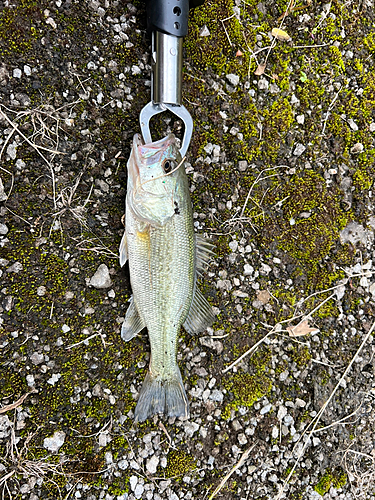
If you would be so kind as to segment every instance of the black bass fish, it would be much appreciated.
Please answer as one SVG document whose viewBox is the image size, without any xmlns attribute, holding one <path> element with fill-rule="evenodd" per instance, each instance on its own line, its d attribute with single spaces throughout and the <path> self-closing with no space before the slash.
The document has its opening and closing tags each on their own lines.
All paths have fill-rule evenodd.
<svg viewBox="0 0 375 500">
<path fill-rule="evenodd" d="M 135 412 L 135 420 L 141 422 L 155 414 L 163 413 L 167 416 L 189 417 L 189 405 L 176 357 L 178 338 L 181 325 L 190 333 L 202 332 L 214 322 L 214 316 L 211 307 L 197 287 L 197 273 L 204 267 L 212 252 L 212 245 L 194 233 L 192 208 L 187 177 L 184 164 L 172 134 L 157 142 L 145 144 L 138 133 L 134 136 L 131 154 L 127 165 L 128 171 L 125 224 L 125 231 L 119 249 L 121 267 L 128 260 L 133 293 L 121 332 L 121 338 L 127 342 L 147 326 L 151 348 L 149 369 L 140 392 Z"/>
</svg>

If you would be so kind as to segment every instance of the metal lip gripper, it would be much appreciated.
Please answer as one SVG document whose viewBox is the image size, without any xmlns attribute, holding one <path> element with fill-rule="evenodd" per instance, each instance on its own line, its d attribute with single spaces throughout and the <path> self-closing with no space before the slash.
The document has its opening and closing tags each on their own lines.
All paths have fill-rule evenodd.
<svg viewBox="0 0 375 500">
<path fill-rule="evenodd" d="M 140 111 L 140 125 L 143 138 L 146 144 L 152 142 L 150 130 L 150 119 L 157 114 L 169 110 L 183 121 L 185 129 L 180 152 L 182 157 L 185 156 L 191 140 L 193 129 L 193 120 L 187 109 L 182 104 L 182 61 L 183 39 L 186 35 L 189 10 L 189 0 L 146 0 L 148 28 L 152 35 L 152 46 L 151 101 Z M 193 2 L 193 6 L 200 5 L 203 1 Z"/>
</svg>

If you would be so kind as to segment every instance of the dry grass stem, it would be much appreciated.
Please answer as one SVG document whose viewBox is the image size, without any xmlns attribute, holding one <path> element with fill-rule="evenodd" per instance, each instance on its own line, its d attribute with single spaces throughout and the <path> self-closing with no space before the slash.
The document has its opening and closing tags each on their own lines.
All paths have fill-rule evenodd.
<svg viewBox="0 0 375 500">
<path fill-rule="evenodd" d="M 8 411 L 12 410 L 23 404 L 23 403 L 27 397 L 31 394 L 39 392 L 35 389 L 34 389 L 20 397 L 17 401 L 9 405 L 3 406 L 5 407 L 0 408 L 0 414 L 5 413 Z"/>
<path fill-rule="evenodd" d="M 242 467 L 244 463 L 248 458 L 251 452 L 255 446 L 255 444 L 248 449 L 243 453 L 240 459 L 230 471 L 222 480 L 213 493 L 209 496 L 208 500 L 212 500 L 220 491 L 235 471 Z"/>
</svg>

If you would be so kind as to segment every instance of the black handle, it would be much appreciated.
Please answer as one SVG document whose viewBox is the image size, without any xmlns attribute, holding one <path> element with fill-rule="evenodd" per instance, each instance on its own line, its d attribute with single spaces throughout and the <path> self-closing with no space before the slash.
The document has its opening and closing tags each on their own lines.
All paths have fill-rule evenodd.
<svg viewBox="0 0 375 500">
<path fill-rule="evenodd" d="M 205 0 L 178 0 L 146 0 L 147 22 L 147 27 L 149 32 L 155 31 L 159 31 L 166 34 L 178 37 L 183 37 L 187 36 L 189 8 L 193 8 L 203 4 Z"/>
</svg>

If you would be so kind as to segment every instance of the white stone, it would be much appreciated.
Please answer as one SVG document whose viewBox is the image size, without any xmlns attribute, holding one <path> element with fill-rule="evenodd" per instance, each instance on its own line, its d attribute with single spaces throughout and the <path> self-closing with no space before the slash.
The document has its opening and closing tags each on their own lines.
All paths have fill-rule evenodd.
<svg viewBox="0 0 375 500">
<path fill-rule="evenodd" d="M 132 75 L 137 75 L 141 74 L 141 70 L 138 66 L 134 65 L 133 65 L 131 69 L 132 73 Z"/>
<path fill-rule="evenodd" d="M 51 378 L 47 380 L 47 383 L 53 386 L 56 384 L 61 377 L 61 374 L 52 374 Z"/>
<path fill-rule="evenodd" d="M 297 121 L 297 123 L 302 124 L 304 124 L 305 118 L 305 117 L 302 113 L 301 115 L 297 115 L 296 119 Z"/>
<path fill-rule="evenodd" d="M 5 191 L 1 178 L 0 179 L 0 202 L 3 201 L 5 201 L 7 199 L 7 195 L 6 195 Z"/>
<path fill-rule="evenodd" d="M 210 32 L 207 26 L 205 25 L 200 29 L 199 34 L 200 37 L 205 37 L 210 36 Z"/>
<path fill-rule="evenodd" d="M 217 402 L 222 402 L 224 398 L 224 397 L 223 393 L 217 389 L 214 389 L 209 397 L 209 399 Z"/>
<path fill-rule="evenodd" d="M 47 438 L 44 439 L 43 444 L 44 448 L 45 448 L 53 453 L 57 453 L 58 451 L 64 443 L 66 435 L 65 432 L 61 431 L 56 431 L 51 437 Z"/>
<path fill-rule="evenodd" d="M 98 268 L 95 274 L 91 277 L 90 281 L 90 285 L 91 285 L 98 289 L 104 289 L 109 288 L 112 286 L 112 282 L 110 277 L 108 268 L 105 264 L 101 264 Z"/>
<path fill-rule="evenodd" d="M 11 266 L 7 269 L 7 272 L 13 272 L 17 273 L 23 270 L 23 265 L 19 262 L 17 261 Z"/>
<path fill-rule="evenodd" d="M 33 375 L 30 374 L 26 376 L 27 385 L 30 387 L 33 387 L 35 384 L 35 380 Z"/>
<path fill-rule="evenodd" d="M 46 287 L 44 286 L 39 286 L 37 289 L 37 295 L 40 296 L 44 296 L 46 292 Z"/>
<path fill-rule="evenodd" d="M 238 436 L 238 442 L 241 444 L 239 445 L 243 445 L 247 444 L 248 441 L 244 433 L 240 433 Z"/>
<path fill-rule="evenodd" d="M 48 17 L 46 21 L 46 24 L 48 24 L 54 29 L 58 28 L 57 27 L 57 25 L 54 19 L 50 17 Z"/>
<path fill-rule="evenodd" d="M 22 170 L 26 165 L 26 163 L 21 159 L 17 159 L 16 163 L 16 167 L 20 170 Z"/>
<path fill-rule="evenodd" d="M 281 405 L 279 408 L 278 412 L 277 417 L 279 421 L 283 420 L 283 419 L 287 414 L 287 409 L 283 406 Z"/>
<path fill-rule="evenodd" d="M 138 477 L 134 475 L 132 475 L 129 480 L 131 489 L 134 493 L 136 487 L 138 483 Z"/>
<path fill-rule="evenodd" d="M 238 241 L 236 240 L 232 240 L 229 244 L 229 246 L 232 251 L 232 252 L 236 252 L 236 251 L 238 247 Z"/>
<path fill-rule="evenodd" d="M 136 499 L 141 499 L 144 491 L 144 486 L 141 484 L 137 484 L 136 489 L 135 487 L 134 495 Z"/>
<path fill-rule="evenodd" d="M 354 154 L 358 154 L 363 152 L 364 148 L 363 144 L 361 143 L 357 143 L 353 145 L 353 146 L 350 150 L 351 153 Z"/>
<path fill-rule="evenodd" d="M 30 357 L 30 359 L 34 365 L 38 365 L 42 363 L 44 360 L 44 356 L 42 353 L 34 352 Z"/>
<path fill-rule="evenodd" d="M 128 468 L 129 464 L 127 460 L 123 459 L 118 462 L 118 465 L 119 469 L 124 470 L 126 470 Z"/>
<path fill-rule="evenodd" d="M 372 122 L 369 127 L 370 132 L 375 132 L 375 122 Z"/>
<path fill-rule="evenodd" d="M 270 404 L 269 404 L 265 406 L 260 410 L 260 414 L 262 415 L 267 413 L 272 409 L 272 405 Z"/>
<path fill-rule="evenodd" d="M 258 82 L 258 88 L 261 90 L 267 90 L 269 87 L 269 83 L 265 78 L 261 78 Z"/>
<path fill-rule="evenodd" d="M 244 276 L 249 276 L 254 272 L 254 268 L 250 265 L 249 264 L 245 264 L 244 267 Z"/>
<path fill-rule="evenodd" d="M 350 127 L 353 131 L 358 131 L 358 126 L 354 121 L 353 119 L 348 119 L 348 123 Z"/>
<path fill-rule="evenodd" d="M 297 143 L 296 144 L 293 154 L 296 156 L 300 156 L 306 149 L 306 148 L 303 144 Z"/>
<path fill-rule="evenodd" d="M 159 464 L 159 457 L 155 456 L 157 455 L 152 455 L 146 462 L 146 467 L 147 471 L 151 474 L 155 474 L 157 470 L 157 468 Z"/>
<path fill-rule="evenodd" d="M 272 437 L 273 439 L 277 439 L 279 436 L 279 428 L 275 425 L 274 427 L 273 425 L 272 432 Z"/>
<path fill-rule="evenodd" d="M 21 78 L 22 74 L 22 73 L 21 69 L 17 68 L 16 67 L 13 71 L 13 77 L 16 78 Z"/>
<path fill-rule="evenodd" d="M 186 422 L 184 428 L 185 432 L 188 437 L 192 437 L 197 430 L 199 429 L 199 425 L 197 423 L 193 422 Z"/>
<path fill-rule="evenodd" d="M 31 67 L 27 65 L 24 65 L 24 72 L 26 76 L 30 76 L 31 74 Z"/>
<path fill-rule="evenodd" d="M 240 80 L 238 75 L 232 74 L 227 74 L 226 77 L 230 84 L 236 87 L 238 85 L 239 81 Z"/>
<path fill-rule="evenodd" d="M 10 144 L 9 144 L 7 148 L 7 153 L 12 160 L 16 159 L 17 149 L 17 144 L 18 143 L 14 142 Z"/>
<path fill-rule="evenodd" d="M 64 324 L 62 327 L 63 334 L 64 333 L 68 333 L 71 329 L 68 325 Z"/>
<path fill-rule="evenodd" d="M 9 230 L 7 226 L 5 224 L 1 223 L 0 224 L 0 235 L 5 235 L 7 234 Z"/>
</svg>

